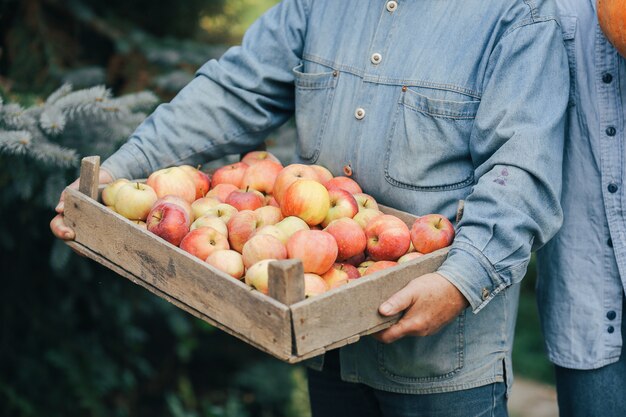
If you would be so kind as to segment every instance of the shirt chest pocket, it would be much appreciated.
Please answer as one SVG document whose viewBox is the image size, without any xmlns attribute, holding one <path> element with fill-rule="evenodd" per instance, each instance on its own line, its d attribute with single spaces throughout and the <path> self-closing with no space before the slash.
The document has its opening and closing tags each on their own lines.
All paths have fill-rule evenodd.
<svg viewBox="0 0 626 417">
<path fill-rule="evenodd" d="M 472 185 L 474 181 L 474 170 L 469 149 L 469 140 L 480 101 L 456 101 L 430 97 L 410 88 L 403 88 L 394 118 L 394 122 L 387 139 L 385 163 L 385 175 L 388 182 L 395 186 L 422 191 L 442 191 L 458 189 Z"/>
</svg>

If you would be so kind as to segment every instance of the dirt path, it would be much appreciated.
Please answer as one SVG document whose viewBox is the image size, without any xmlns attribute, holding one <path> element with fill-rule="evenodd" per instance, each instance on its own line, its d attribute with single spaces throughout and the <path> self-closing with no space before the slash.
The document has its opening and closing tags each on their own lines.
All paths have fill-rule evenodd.
<svg viewBox="0 0 626 417">
<path fill-rule="evenodd" d="M 558 417 L 558 411 L 556 399 L 556 393 L 554 387 L 549 385 L 538 383 L 531 380 L 516 377 L 513 386 L 511 395 L 508 403 L 509 413 L 511 417 Z"/>
</svg>

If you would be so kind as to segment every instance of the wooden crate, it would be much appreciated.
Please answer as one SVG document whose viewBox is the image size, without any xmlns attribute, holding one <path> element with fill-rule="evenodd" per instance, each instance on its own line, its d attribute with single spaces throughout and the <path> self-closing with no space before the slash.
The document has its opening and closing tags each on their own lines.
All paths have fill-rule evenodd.
<svg viewBox="0 0 626 417">
<path fill-rule="evenodd" d="M 80 190 L 66 188 L 65 203 L 65 222 L 75 230 L 75 240 L 67 242 L 72 248 L 197 317 L 286 362 L 295 363 L 321 354 L 328 350 L 358 341 L 360 337 L 388 327 L 397 321 L 400 316 L 383 317 L 377 311 L 379 305 L 415 277 L 436 270 L 445 259 L 448 249 L 443 249 L 402 264 L 359 279 L 315 297 L 305 299 L 302 266 L 298 260 L 277 261 L 270 264 L 269 296 L 255 290 L 142 228 L 99 203 L 101 189 L 98 185 L 99 158 L 87 157 L 82 162 Z M 416 217 L 391 208 L 381 207 L 382 212 L 398 216 L 410 226 Z"/>
</svg>

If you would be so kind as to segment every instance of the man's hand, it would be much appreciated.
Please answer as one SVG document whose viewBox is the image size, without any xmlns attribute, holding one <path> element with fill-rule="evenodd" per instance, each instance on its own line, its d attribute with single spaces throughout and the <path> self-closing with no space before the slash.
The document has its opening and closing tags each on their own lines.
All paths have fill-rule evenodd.
<svg viewBox="0 0 626 417">
<path fill-rule="evenodd" d="M 373 335 L 378 340 L 385 343 L 391 343 L 405 336 L 426 336 L 434 334 L 442 327 L 458 316 L 469 304 L 467 300 L 456 287 L 440 274 L 434 273 L 429 273 L 415 279 L 391 297 L 378 308 L 381 315 L 392 316 L 404 310 L 404 315 L 397 323 L 388 328 Z"/>
<path fill-rule="evenodd" d="M 64 209 L 64 203 L 65 191 L 63 191 L 58 204 L 55 209 L 58 214 L 54 217 L 50 223 L 50 227 L 54 235 L 58 238 L 65 240 L 73 240 L 75 236 L 73 229 L 72 229 L 65 224 L 63 215 Z M 101 169 L 99 173 L 99 184 L 105 184 L 111 182 L 112 178 L 109 173 Z M 69 185 L 70 188 L 78 189 L 79 185 L 79 178 Z"/>
</svg>

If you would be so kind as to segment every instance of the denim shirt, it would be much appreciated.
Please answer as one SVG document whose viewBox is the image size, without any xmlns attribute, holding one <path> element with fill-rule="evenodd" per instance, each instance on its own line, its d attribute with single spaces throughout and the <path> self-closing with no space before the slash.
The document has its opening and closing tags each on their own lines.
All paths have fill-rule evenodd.
<svg viewBox="0 0 626 417">
<path fill-rule="evenodd" d="M 483 385 L 511 377 L 510 356 L 520 279 L 524 276 L 532 247 L 542 246 L 561 226 L 560 192 L 564 118 L 568 92 L 567 56 L 551 1 L 501 0 L 428 1 L 408 0 L 285 0 L 260 18 L 248 31 L 241 46 L 230 49 L 221 59 L 207 62 L 171 103 L 160 106 L 103 166 L 117 177 L 142 177 L 160 167 L 184 163 L 193 164 L 254 148 L 274 129 L 295 114 L 297 130 L 297 162 L 322 164 L 338 176 L 347 169 L 364 190 L 382 203 L 414 214 L 441 213 L 453 219 L 458 200 L 465 199 L 465 212 L 450 254 L 439 270 L 469 301 L 472 307 L 432 337 L 410 337 L 386 346 L 369 337 L 341 349 L 342 378 L 389 391 L 409 393 L 443 392 Z"/>
<path fill-rule="evenodd" d="M 626 199 L 623 189 L 626 170 L 624 120 L 626 116 L 626 60 L 620 56 L 603 35 L 596 18 L 595 0 L 557 0 L 570 66 L 571 78 L 570 101 L 567 116 L 562 204 L 565 216 L 563 226 L 555 238 L 538 253 L 538 301 L 549 357 L 556 365 L 576 369 L 593 369 L 618 361 L 622 349 L 623 292 L 626 284 L 626 227 L 623 210 Z"/>
</svg>

